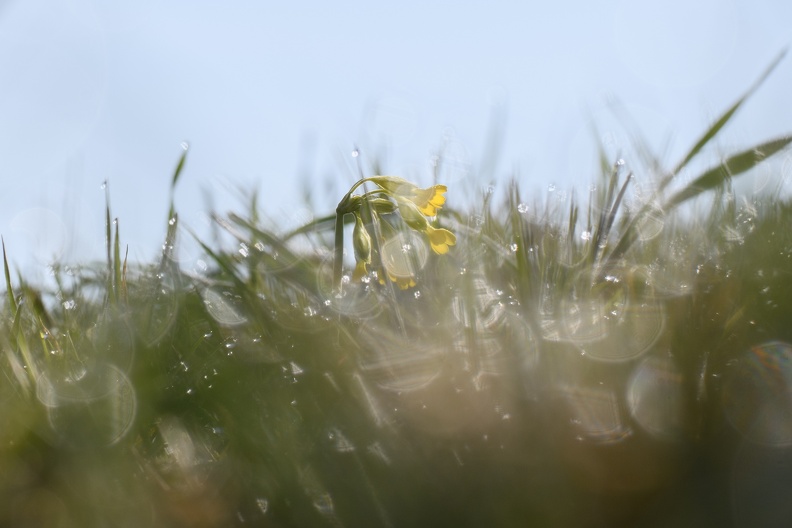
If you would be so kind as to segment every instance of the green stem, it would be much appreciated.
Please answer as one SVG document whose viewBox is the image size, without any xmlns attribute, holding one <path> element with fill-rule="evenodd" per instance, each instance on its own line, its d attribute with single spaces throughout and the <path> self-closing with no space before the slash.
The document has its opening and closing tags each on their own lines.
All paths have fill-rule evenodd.
<svg viewBox="0 0 792 528">
<path fill-rule="evenodd" d="M 335 224 L 335 250 L 333 272 L 333 284 L 339 293 L 341 290 L 342 274 L 343 252 L 344 222 L 343 220 L 346 213 L 337 210 Z"/>
</svg>

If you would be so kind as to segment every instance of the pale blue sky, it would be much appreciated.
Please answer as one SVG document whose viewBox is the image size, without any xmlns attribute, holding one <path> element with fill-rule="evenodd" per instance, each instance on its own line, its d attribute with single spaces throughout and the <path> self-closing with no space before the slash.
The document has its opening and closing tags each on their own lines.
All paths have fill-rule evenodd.
<svg viewBox="0 0 792 528">
<path fill-rule="evenodd" d="M 608 109 L 619 100 L 670 165 L 713 118 L 735 100 L 791 40 L 792 3 L 754 0 L 637 2 L 628 0 L 542 3 L 505 1 L 371 2 L 340 0 L 328 2 L 37 0 L 0 0 L 0 227 L 13 262 L 34 274 L 33 263 L 45 264 L 54 254 L 75 262 L 103 255 L 104 179 L 109 181 L 112 207 L 133 260 L 148 261 L 156 255 L 165 230 L 169 180 L 185 140 L 191 153 L 176 195 L 177 211 L 198 233 L 206 233 L 206 194 L 220 211 L 241 209 L 233 186 L 260 189 L 262 213 L 289 225 L 332 211 L 345 188 L 356 179 L 351 151 L 358 144 L 366 159 L 379 158 L 387 172 L 429 183 L 431 156 L 445 155 L 450 203 L 461 203 L 491 181 L 504 182 L 516 174 L 525 189 L 538 192 L 554 182 L 559 188 L 587 188 L 595 173 L 591 121 L 615 151 L 631 140 Z M 792 131 L 792 57 L 788 57 L 739 115 L 719 144 L 723 151 Z M 504 116 L 497 165 L 487 164 L 485 141 L 493 116 Z M 314 185 L 315 210 L 306 209 L 298 192 L 302 181 Z"/>
</svg>

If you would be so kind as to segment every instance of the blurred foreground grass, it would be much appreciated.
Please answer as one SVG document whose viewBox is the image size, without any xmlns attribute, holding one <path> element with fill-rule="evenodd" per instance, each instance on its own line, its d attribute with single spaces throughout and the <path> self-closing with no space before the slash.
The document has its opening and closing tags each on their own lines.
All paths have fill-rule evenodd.
<svg viewBox="0 0 792 528">
<path fill-rule="evenodd" d="M 737 197 L 731 181 L 785 150 L 792 136 L 770 140 L 730 156 L 684 183 L 678 176 L 706 147 L 757 86 L 753 87 L 702 136 L 680 163 L 638 191 L 622 160 L 601 159 L 602 176 L 585 203 L 527 201 L 515 181 L 500 204 L 490 192 L 472 210 L 444 209 L 434 224 L 456 234 L 456 245 L 445 255 L 434 255 L 418 232 L 396 229 L 370 250 L 394 282 L 344 273 L 339 290 L 335 280 L 333 215 L 287 234 L 260 223 L 256 211 L 216 219 L 234 242 L 231 248 L 203 246 L 208 267 L 201 275 L 183 271 L 174 258 L 179 215 L 172 206 L 161 261 L 132 267 L 123 256 L 118 226 L 107 207 L 108 257 L 104 266 L 54 266 L 55 290 L 37 288 L 5 266 L 6 293 L 0 330 L 0 526 L 772 526 L 791 517 L 789 468 L 792 457 L 792 203 L 773 195 Z M 171 182 L 176 185 L 185 161 L 183 156 Z"/>
</svg>

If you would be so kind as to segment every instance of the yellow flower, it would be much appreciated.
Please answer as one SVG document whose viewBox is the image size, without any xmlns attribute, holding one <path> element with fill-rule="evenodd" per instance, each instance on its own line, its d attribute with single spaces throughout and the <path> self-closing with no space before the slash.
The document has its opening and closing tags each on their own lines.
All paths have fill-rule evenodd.
<svg viewBox="0 0 792 528">
<path fill-rule="evenodd" d="M 441 255 L 446 254 L 449 250 L 449 246 L 455 245 L 456 239 L 455 235 L 447 229 L 435 228 L 430 225 L 428 221 L 421 213 L 417 205 L 411 201 L 403 200 L 398 200 L 399 211 L 403 220 L 408 226 L 417 231 L 425 233 L 429 240 L 432 250 L 437 254 Z"/>
<path fill-rule="evenodd" d="M 383 275 L 387 274 L 388 278 L 398 286 L 400 290 L 405 290 L 409 288 L 414 287 L 416 283 L 413 277 L 409 276 L 405 277 L 398 277 L 393 275 L 388 272 L 384 272 L 381 276 L 380 274 L 379 282 L 382 286 L 386 283 Z"/>
<path fill-rule="evenodd" d="M 367 266 L 367 262 L 361 260 L 357 260 L 356 263 L 355 269 L 352 275 L 352 281 L 356 281 L 360 280 L 368 274 Z"/>
<path fill-rule="evenodd" d="M 390 194 L 396 198 L 401 197 L 413 202 L 424 215 L 429 216 L 436 216 L 438 210 L 445 202 L 445 198 L 443 194 L 448 191 L 446 185 L 435 185 L 428 188 L 421 188 L 409 181 L 399 177 L 393 176 L 375 176 L 368 179 L 385 190 Z"/>
<path fill-rule="evenodd" d="M 455 235 L 451 232 L 445 229 L 439 228 L 434 228 L 428 225 L 426 231 L 432 250 L 437 254 L 441 255 L 446 254 L 449 250 L 449 246 L 455 245 L 456 239 Z"/>
<path fill-rule="evenodd" d="M 436 216 L 438 209 L 442 207 L 446 200 L 443 194 L 448 191 L 446 185 L 435 185 L 426 189 L 417 189 L 413 190 L 412 194 L 408 199 L 415 203 L 421 212 L 427 216 Z"/>
</svg>

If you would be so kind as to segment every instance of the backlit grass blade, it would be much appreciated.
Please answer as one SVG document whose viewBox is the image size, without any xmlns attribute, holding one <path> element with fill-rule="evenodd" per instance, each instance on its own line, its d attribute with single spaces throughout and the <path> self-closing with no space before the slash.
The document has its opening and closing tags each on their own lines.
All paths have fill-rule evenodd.
<svg viewBox="0 0 792 528">
<path fill-rule="evenodd" d="M 281 238 L 281 240 L 286 241 L 303 234 L 317 232 L 331 232 L 334 228 L 336 219 L 336 215 L 332 214 L 311 221 L 285 234 Z M 345 225 L 354 223 L 354 215 L 344 219 Z"/>
<path fill-rule="evenodd" d="M 746 172 L 773 155 L 786 148 L 792 141 L 792 136 L 786 136 L 762 144 L 732 156 L 716 167 L 709 169 L 684 188 L 665 201 L 663 209 L 667 215 L 672 209 L 705 192 L 718 189 L 732 178 Z M 636 224 L 651 210 L 652 202 L 647 202 L 632 219 L 615 247 L 608 257 L 609 261 L 615 261 L 622 257 L 635 241 L 637 236 Z"/>
<path fill-rule="evenodd" d="M 178 225 L 178 213 L 173 212 L 168 221 L 168 226 L 162 252 L 162 257 L 160 263 L 159 271 L 163 272 L 169 264 L 173 263 L 175 258 L 175 249 Z"/>
<path fill-rule="evenodd" d="M 115 236 L 114 245 L 113 272 L 113 291 L 112 291 L 114 302 L 118 303 L 120 296 L 121 283 L 122 279 L 121 269 L 120 252 L 119 229 L 118 219 L 115 219 Z"/>
<path fill-rule="evenodd" d="M 183 150 L 173 174 L 171 184 L 171 190 L 173 190 L 177 183 L 185 164 L 187 154 L 189 149 L 188 149 L 187 145 L 183 146 Z"/>
<path fill-rule="evenodd" d="M 25 367 L 25 371 L 29 376 L 30 386 L 34 386 L 38 376 L 38 370 L 36 364 L 34 363 L 30 348 L 28 344 L 27 339 L 21 325 L 23 309 L 16 310 L 16 312 L 12 326 L 11 337 L 15 340 L 15 344 L 21 355 Z"/>
<path fill-rule="evenodd" d="M 187 154 L 189 149 L 186 144 L 182 144 L 183 150 L 173 174 L 171 182 L 170 195 L 170 200 L 168 216 L 169 222 L 175 215 L 174 193 L 176 185 L 185 165 Z"/>
<path fill-rule="evenodd" d="M 112 271 L 112 239 L 111 216 L 109 202 L 109 185 L 105 182 L 105 196 L 106 200 L 105 217 L 105 229 L 107 261 L 108 279 L 108 292 L 111 291 Z"/>
<path fill-rule="evenodd" d="M 760 163 L 788 146 L 792 141 L 792 136 L 788 136 L 772 140 L 732 156 L 716 167 L 709 169 L 684 188 L 673 195 L 666 202 L 664 210 L 668 211 L 704 192 L 720 187 L 726 180 L 750 170 Z"/>
<path fill-rule="evenodd" d="M 0 236 L 0 241 L 2 244 L 3 255 L 4 271 L 6 284 L 7 294 L 12 316 L 16 316 L 17 310 L 17 305 L 16 300 L 14 296 L 10 278 L 10 274 L 4 241 Z"/>
<path fill-rule="evenodd" d="M 718 133 L 740 107 L 761 85 L 777 66 L 787 53 L 784 49 L 779 55 L 766 69 L 742 97 L 741 97 L 705 132 L 688 153 L 677 165 L 665 179 L 661 182 L 660 191 L 668 185 L 675 175 L 679 173 Z"/>
</svg>

